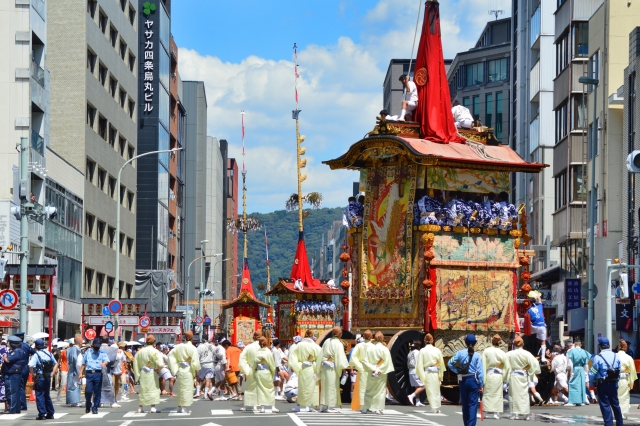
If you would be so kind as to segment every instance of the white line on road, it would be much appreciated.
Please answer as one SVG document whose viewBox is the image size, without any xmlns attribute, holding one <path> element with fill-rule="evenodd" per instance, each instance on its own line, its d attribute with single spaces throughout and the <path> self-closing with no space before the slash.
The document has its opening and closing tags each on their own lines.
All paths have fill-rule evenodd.
<svg viewBox="0 0 640 426">
<path fill-rule="evenodd" d="M 122 425 L 119 426 L 127 426 L 133 422 L 131 421 L 126 421 L 120 424 Z"/>
<path fill-rule="evenodd" d="M 94 419 L 101 418 L 105 416 L 110 412 L 106 411 L 101 411 L 96 414 L 91 413 L 87 414 L 84 415 L 79 418 L 83 419 L 87 418 L 91 419 Z"/>
<path fill-rule="evenodd" d="M 288 415 L 297 426 L 306 426 L 306 425 L 297 415 L 293 413 L 289 413 Z"/>
</svg>

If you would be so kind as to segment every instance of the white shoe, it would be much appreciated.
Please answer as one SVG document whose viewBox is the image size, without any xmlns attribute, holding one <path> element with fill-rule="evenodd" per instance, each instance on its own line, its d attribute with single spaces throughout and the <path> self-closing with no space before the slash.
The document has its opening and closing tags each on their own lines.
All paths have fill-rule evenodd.
<svg viewBox="0 0 640 426">
<path fill-rule="evenodd" d="M 265 413 L 265 409 L 266 408 L 262 407 L 259 409 L 259 413 Z"/>
<path fill-rule="evenodd" d="M 276 405 L 273 405 L 272 408 L 272 413 L 278 413 L 281 411 L 274 406 Z"/>
<path fill-rule="evenodd" d="M 360 414 L 367 414 L 368 412 L 368 410 L 367 409 L 363 409 L 359 411 L 362 413 Z"/>
<path fill-rule="evenodd" d="M 421 407 L 426 405 L 424 404 L 418 400 L 418 401 L 415 402 L 415 406 L 417 407 Z"/>
<path fill-rule="evenodd" d="M 182 414 L 190 414 L 191 412 L 191 411 L 184 408 L 180 408 L 177 412 L 177 413 Z"/>
<path fill-rule="evenodd" d="M 240 408 L 240 411 L 245 412 L 247 411 L 247 408 L 243 406 L 243 407 Z"/>
<path fill-rule="evenodd" d="M 111 408 L 119 408 L 122 406 L 116 403 L 112 403 L 114 404 L 111 404 Z"/>
<path fill-rule="evenodd" d="M 320 405 L 318 411 L 322 413 L 325 412 L 327 412 L 328 406 Z"/>
<path fill-rule="evenodd" d="M 381 415 L 383 414 L 382 410 L 376 410 L 375 409 L 374 414 Z"/>
<path fill-rule="evenodd" d="M 145 413 L 145 411 L 141 408 L 140 408 L 135 412 L 139 414 Z"/>
<path fill-rule="evenodd" d="M 125 395 L 124 394 L 121 398 L 121 401 L 129 401 L 130 399 Z"/>
<path fill-rule="evenodd" d="M 494 413 L 493 416 L 494 419 L 500 419 L 500 417 L 498 413 Z"/>
<path fill-rule="evenodd" d="M 151 407 L 150 409 L 150 413 L 160 413 L 161 411 L 156 409 L 155 407 Z"/>
<path fill-rule="evenodd" d="M 301 411 L 301 407 L 299 406 L 297 406 L 291 411 L 296 413 Z"/>
<path fill-rule="evenodd" d="M 573 407 L 577 405 L 572 403 L 571 403 L 567 403 L 563 405 L 566 407 Z"/>
<path fill-rule="evenodd" d="M 408 399 L 411 405 L 415 405 L 414 400 L 415 398 L 415 394 L 410 394 L 408 397 Z"/>
<path fill-rule="evenodd" d="M 335 414 L 335 413 L 339 413 L 339 409 L 338 411 L 337 409 L 332 407 L 333 408 L 329 408 L 324 412 Z"/>
<path fill-rule="evenodd" d="M 530 419 L 530 415 L 527 415 L 524 419 L 525 421 L 529 421 Z"/>
</svg>

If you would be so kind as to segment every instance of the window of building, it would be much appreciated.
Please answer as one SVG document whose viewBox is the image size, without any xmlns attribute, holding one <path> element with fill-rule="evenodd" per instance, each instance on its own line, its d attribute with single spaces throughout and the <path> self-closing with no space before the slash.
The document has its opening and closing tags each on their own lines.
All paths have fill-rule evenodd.
<svg viewBox="0 0 640 426">
<path fill-rule="evenodd" d="M 126 255 L 131 258 L 133 258 L 133 251 L 134 241 L 132 238 L 128 237 L 127 238 L 127 251 Z"/>
<path fill-rule="evenodd" d="M 567 202 L 567 196 L 566 183 L 567 173 L 565 169 L 562 173 L 555 177 L 555 209 L 556 211 L 566 206 Z"/>
<path fill-rule="evenodd" d="M 121 59 L 124 61 L 126 60 L 127 45 L 122 38 L 120 38 L 119 43 L 119 50 Z"/>
<path fill-rule="evenodd" d="M 115 145 L 117 134 L 117 130 L 111 125 L 109 125 L 109 129 L 108 142 L 111 147 L 115 149 Z"/>
<path fill-rule="evenodd" d="M 107 297 L 113 297 L 114 287 L 115 279 L 112 277 L 107 277 L 107 282 L 108 292 Z"/>
<path fill-rule="evenodd" d="M 598 155 L 599 149 L 599 133 L 598 129 L 599 125 L 599 117 L 595 122 L 595 129 L 594 127 L 594 123 L 589 124 L 588 129 L 589 153 L 589 159 L 593 159 L 594 157 Z"/>
<path fill-rule="evenodd" d="M 98 78 L 100 83 L 103 87 L 106 85 L 107 77 L 107 67 L 103 64 L 101 62 L 99 63 Z"/>
<path fill-rule="evenodd" d="M 88 292 L 92 292 L 92 287 L 94 275 L 94 271 L 90 269 L 86 268 L 85 267 L 84 276 L 84 290 Z"/>
<path fill-rule="evenodd" d="M 86 212 L 85 217 L 85 235 L 88 237 L 93 238 L 93 234 L 95 222 L 95 216 L 92 215 Z"/>
<path fill-rule="evenodd" d="M 472 97 L 472 114 L 474 118 L 474 120 L 479 120 L 480 118 L 480 97 L 481 96 L 477 95 Z"/>
<path fill-rule="evenodd" d="M 126 284 L 126 288 L 127 298 L 132 298 L 133 290 L 133 285 L 131 284 Z"/>
<path fill-rule="evenodd" d="M 99 115 L 98 124 L 98 133 L 106 142 L 107 140 L 107 119 L 101 115 Z"/>
<path fill-rule="evenodd" d="M 105 184 L 107 176 L 107 172 L 103 169 L 99 167 L 98 168 L 98 178 L 97 185 L 100 190 L 104 191 L 105 187 Z"/>
<path fill-rule="evenodd" d="M 128 103 L 128 111 L 130 118 L 132 118 L 134 117 L 135 107 L 135 102 L 133 99 L 129 98 Z"/>
<path fill-rule="evenodd" d="M 136 10 L 132 7 L 130 5 L 129 10 L 129 21 L 131 25 L 135 27 Z"/>
<path fill-rule="evenodd" d="M 466 86 L 480 85 L 484 83 L 484 62 L 466 65 Z"/>
<path fill-rule="evenodd" d="M 588 57 L 588 22 L 579 22 L 575 24 L 574 31 L 574 57 Z"/>
<path fill-rule="evenodd" d="M 135 56 L 131 53 L 129 53 L 128 58 L 128 62 L 129 68 L 131 72 L 134 72 L 135 68 Z"/>
<path fill-rule="evenodd" d="M 468 97 L 463 97 L 462 102 L 463 106 L 468 109 L 470 109 L 470 98 Z"/>
<path fill-rule="evenodd" d="M 587 106 L 585 101 L 586 97 L 581 94 L 577 94 L 572 97 L 572 111 L 571 130 L 582 130 L 586 129 L 586 124 Z"/>
<path fill-rule="evenodd" d="M 88 181 L 93 182 L 94 178 L 94 175 L 96 167 L 96 162 L 88 158 L 86 160 L 86 165 L 85 176 Z"/>
<path fill-rule="evenodd" d="M 126 238 L 125 234 L 121 232 L 119 235 L 119 253 L 124 254 L 124 247 L 126 242 Z"/>
<path fill-rule="evenodd" d="M 560 142 L 563 139 L 567 136 L 567 118 L 568 120 L 567 113 L 567 102 L 564 102 L 555 112 L 555 131 L 556 143 Z"/>
<path fill-rule="evenodd" d="M 503 92 L 495 92 L 495 101 L 496 105 L 495 106 L 496 110 L 495 125 L 495 135 L 498 140 L 502 140 L 503 134 Z"/>
<path fill-rule="evenodd" d="M 125 12 L 126 10 L 127 0 L 120 0 L 120 6 L 122 11 Z"/>
<path fill-rule="evenodd" d="M 571 191 L 571 201 L 586 201 L 587 197 L 586 176 L 586 167 L 582 165 L 575 165 L 571 167 L 572 174 Z"/>
<path fill-rule="evenodd" d="M 105 280 L 105 275 L 101 273 L 97 273 L 96 276 L 97 280 L 97 288 L 96 290 L 99 295 L 103 295 L 104 286 Z"/>
<path fill-rule="evenodd" d="M 117 43 L 118 39 L 118 32 L 114 26 L 112 25 L 110 26 L 109 37 L 110 41 L 113 48 L 116 48 Z"/>
<path fill-rule="evenodd" d="M 486 94 L 485 97 L 485 120 L 483 124 L 488 127 L 491 127 L 493 123 L 492 121 L 493 105 L 493 94 Z"/>
<path fill-rule="evenodd" d="M 97 60 L 97 56 L 92 50 L 88 49 L 87 50 L 87 69 L 93 74 L 95 70 L 95 65 Z"/>
<path fill-rule="evenodd" d="M 589 62 L 590 77 L 595 79 L 599 79 L 599 66 L 600 52 L 599 50 L 590 57 Z M 595 85 L 589 85 L 589 92 L 590 92 L 594 89 Z"/>
<path fill-rule="evenodd" d="M 117 94 L 117 90 L 118 84 L 117 80 L 111 75 L 109 79 L 109 92 L 111 96 L 115 99 Z"/>
<path fill-rule="evenodd" d="M 97 220 L 97 241 L 104 243 L 105 241 L 104 237 L 105 238 L 106 225 L 105 221 Z"/>
<path fill-rule="evenodd" d="M 87 3 L 87 12 L 91 17 L 93 19 L 95 18 L 95 14 L 97 6 L 97 0 L 88 0 Z"/>
<path fill-rule="evenodd" d="M 96 114 L 96 108 L 93 107 L 89 104 L 87 104 L 87 126 L 88 126 L 93 129 L 94 127 L 95 120 Z"/>
<path fill-rule="evenodd" d="M 116 232 L 114 227 L 108 226 L 108 244 L 107 244 L 110 248 L 115 249 L 116 239 Z"/>
<path fill-rule="evenodd" d="M 119 92 L 119 103 L 122 108 L 125 109 L 127 97 L 127 93 L 120 85 Z"/>
<path fill-rule="evenodd" d="M 121 135 L 119 138 L 118 151 L 120 155 L 124 158 L 125 151 L 126 145 L 126 139 L 124 139 Z"/>
<path fill-rule="evenodd" d="M 122 184 L 120 185 L 119 196 L 119 202 L 122 206 L 126 206 L 125 205 L 124 201 L 126 192 L 126 187 Z"/>
<path fill-rule="evenodd" d="M 569 32 L 566 32 L 556 43 L 556 75 L 558 75 L 568 66 L 569 62 Z"/>
<path fill-rule="evenodd" d="M 127 149 L 128 151 L 127 160 L 134 158 L 135 154 L 135 149 L 133 146 L 129 145 Z M 133 168 L 135 168 L 135 161 L 131 163 Z"/>
<path fill-rule="evenodd" d="M 133 212 L 134 197 L 134 193 L 130 191 L 127 191 L 127 206 L 126 206 L 129 211 Z"/>
<path fill-rule="evenodd" d="M 115 199 L 116 198 L 115 193 L 117 181 L 115 177 L 109 176 L 108 181 L 108 194 L 111 198 Z"/>
<path fill-rule="evenodd" d="M 99 15 L 99 19 L 98 23 L 100 31 L 104 34 L 106 34 L 108 19 L 106 14 L 100 9 Z"/>
<path fill-rule="evenodd" d="M 502 59 L 488 61 L 488 82 L 492 82 L 501 81 L 507 80 L 507 73 L 508 61 L 507 57 Z"/>
</svg>

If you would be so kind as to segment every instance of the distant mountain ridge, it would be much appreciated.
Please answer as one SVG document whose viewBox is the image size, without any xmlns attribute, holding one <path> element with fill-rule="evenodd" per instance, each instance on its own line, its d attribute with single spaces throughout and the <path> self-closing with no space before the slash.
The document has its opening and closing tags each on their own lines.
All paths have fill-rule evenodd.
<svg viewBox="0 0 640 426">
<path fill-rule="evenodd" d="M 298 211 L 293 211 L 279 210 L 268 214 L 254 213 L 250 214 L 262 224 L 261 230 L 248 234 L 248 258 L 251 274 L 251 278 L 256 295 L 262 299 L 263 292 L 257 286 L 267 283 L 266 258 L 264 234 L 266 228 L 269 245 L 270 272 L 272 285 L 276 284 L 279 277 L 289 277 L 293 263 L 298 237 Z M 327 244 L 326 233 L 331 228 L 333 221 L 342 219 L 343 207 L 337 208 L 323 208 L 316 210 L 311 210 L 309 215 L 304 221 L 304 231 L 305 243 L 310 263 L 314 254 L 322 243 L 322 235 L 325 235 L 325 244 Z M 242 257 L 243 237 L 240 233 L 238 237 L 239 256 Z M 242 258 L 238 263 L 242 266 Z"/>
</svg>

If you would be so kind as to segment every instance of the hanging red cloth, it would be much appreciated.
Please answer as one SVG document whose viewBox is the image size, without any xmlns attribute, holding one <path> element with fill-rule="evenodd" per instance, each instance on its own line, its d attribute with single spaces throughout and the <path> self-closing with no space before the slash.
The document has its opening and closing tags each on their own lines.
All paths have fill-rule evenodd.
<svg viewBox="0 0 640 426">
<path fill-rule="evenodd" d="M 421 127 L 421 137 L 434 142 L 445 143 L 464 143 L 465 139 L 457 134 L 451 110 L 451 102 L 448 82 L 444 63 L 440 27 L 439 5 L 437 1 L 426 0 L 425 16 L 415 64 L 414 82 L 417 84 L 418 102 L 415 112 L 415 121 L 419 122 Z"/>
<path fill-rule="evenodd" d="M 245 258 L 244 261 L 242 276 L 242 280 L 240 292 L 241 294 L 244 290 L 248 291 L 255 299 L 255 295 L 252 286 L 249 267 L 248 263 L 248 259 Z"/>
<path fill-rule="evenodd" d="M 307 255 L 306 248 L 304 241 L 303 232 L 299 232 L 299 239 L 290 278 L 295 281 L 299 279 L 302 281 L 304 287 L 313 288 L 317 287 L 319 285 L 319 281 L 313 281 Z"/>
</svg>

